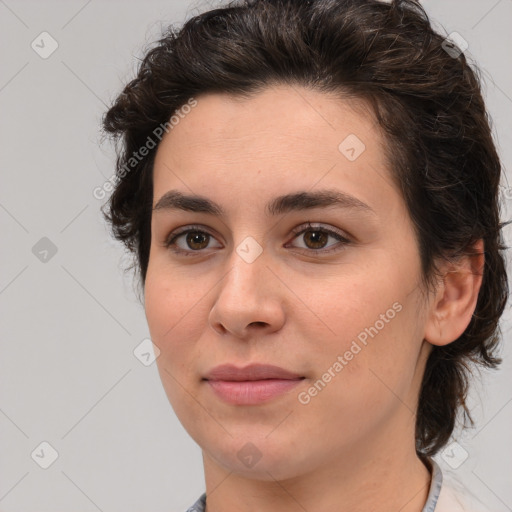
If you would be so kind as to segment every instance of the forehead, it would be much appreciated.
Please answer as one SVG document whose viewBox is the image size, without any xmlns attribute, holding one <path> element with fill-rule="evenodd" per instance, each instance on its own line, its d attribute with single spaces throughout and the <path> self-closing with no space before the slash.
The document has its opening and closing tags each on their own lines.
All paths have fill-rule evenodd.
<svg viewBox="0 0 512 512">
<path fill-rule="evenodd" d="M 301 145 L 306 144 L 305 150 L 310 152 L 317 147 L 318 153 L 332 146 L 336 149 L 341 135 L 357 134 L 360 139 L 380 138 L 380 134 L 370 109 L 364 101 L 353 98 L 342 99 L 331 94 L 310 90 L 297 86 L 280 85 L 267 88 L 248 97 L 236 96 L 225 93 L 211 93 L 200 95 L 197 99 L 197 106 L 181 117 L 179 122 L 163 139 L 172 139 L 176 145 L 194 146 L 197 150 L 212 144 L 219 151 L 227 144 L 237 148 L 237 142 L 244 139 L 250 139 L 254 146 L 263 145 L 268 148 L 277 135 L 280 144 L 287 140 L 301 139 Z"/>
<path fill-rule="evenodd" d="M 348 100 L 295 86 L 268 87 L 248 99 L 227 94 L 206 94 L 196 97 L 197 103 L 163 138 L 158 148 L 154 168 L 154 204 L 169 189 L 180 189 L 184 192 L 210 196 L 214 185 L 218 192 L 238 193 L 241 200 L 253 202 L 258 198 L 268 197 L 273 189 L 310 189 L 317 184 L 321 188 L 337 186 L 354 195 L 363 194 L 370 201 L 380 202 L 383 188 L 392 186 L 384 149 L 384 140 L 370 111 L 361 100 Z"/>
</svg>

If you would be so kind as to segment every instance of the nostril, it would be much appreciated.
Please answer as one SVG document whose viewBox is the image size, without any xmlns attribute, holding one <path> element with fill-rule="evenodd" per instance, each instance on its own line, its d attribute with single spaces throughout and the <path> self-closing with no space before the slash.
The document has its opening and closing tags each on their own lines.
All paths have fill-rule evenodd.
<svg viewBox="0 0 512 512">
<path fill-rule="evenodd" d="M 251 325 L 259 326 L 263 326 L 263 327 L 267 325 L 265 322 L 256 321 L 258 322 L 253 322 L 249 325 L 253 326 Z"/>
</svg>

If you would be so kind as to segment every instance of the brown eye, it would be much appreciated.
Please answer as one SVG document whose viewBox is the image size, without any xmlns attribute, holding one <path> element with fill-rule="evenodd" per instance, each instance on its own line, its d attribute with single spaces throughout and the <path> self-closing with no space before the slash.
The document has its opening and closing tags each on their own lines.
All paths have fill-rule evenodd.
<svg viewBox="0 0 512 512">
<path fill-rule="evenodd" d="M 320 230 L 309 230 L 304 232 L 305 234 L 303 238 L 308 248 L 315 249 L 319 249 L 323 248 L 326 244 L 330 235 L 324 231 Z"/>
<path fill-rule="evenodd" d="M 191 249 L 196 250 L 204 249 L 208 244 L 209 236 L 207 233 L 196 231 L 192 231 L 185 234 L 187 235 L 185 238 L 186 243 Z"/>
<path fill-rule="evenodd" d="M 303 225 L 297 228 L 293 231 L 297 239 L 303 241 L 304 246 L 299 248 L 311 252 L 317 252 L 318 254 L 327 253 L 342 249 L 352 242 L 340 232 L 320 226 L 313 226 L 309 223 L 305 226 Z M 327 245 L 329 238 L 333 238 L 339 242 L 337 243 Z"/>
<path fill-rule="evenodd" d="M 175 253 L 182 254 L 187 256 L 202 252 L 210 243 L 215 238 L 211 234 L 205 231 L 198 226 L 190 226 L 177 232 L 171 233 L 164 245 Z"/>
</svg>

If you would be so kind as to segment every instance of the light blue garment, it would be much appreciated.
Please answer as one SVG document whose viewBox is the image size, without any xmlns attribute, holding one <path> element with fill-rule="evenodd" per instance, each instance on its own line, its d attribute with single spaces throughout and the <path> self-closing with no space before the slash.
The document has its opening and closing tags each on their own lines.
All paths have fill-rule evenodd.
<svg viewBox="0 0 512 512">
<path fill-rule="evenodd" d="M 197 501 L 189 508 L 188 508 L 186 512 L 203 512 L 205 511 L 206 501 L 206 493 L 203 493 Z"/>
<path fill-rule="evenodd" d="M 442 487 L 443 477 L 441 469 L 437 463 L 433 460 L 429 460 L 432 467 L 432 475 L 430 489 L 426 503 L 421 512 L 434 512 Z M 206 493 L 203 493 L 200 497 L 186 512 L 205 512 L 206 502 Z"/>
</svg>

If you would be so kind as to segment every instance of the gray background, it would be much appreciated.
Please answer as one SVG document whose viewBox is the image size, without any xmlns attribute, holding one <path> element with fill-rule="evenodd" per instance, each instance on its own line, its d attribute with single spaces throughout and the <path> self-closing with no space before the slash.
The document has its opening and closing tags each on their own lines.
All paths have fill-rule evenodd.
<svg viewBox="0 0 512 512">
<path fill-rule="evenodd" d="M 155 364 L 145 367 L 132 352 L 149 335 L 144 312 L 136 297 L 131 277 L 120 270 L 128 262 L 121 247 L 111 239 L 98 211 L 102 203 L 91 192 L 113 174 L 114 156 L 112 145 L 100 143 L 99 125 L 103 113 L 126 80 L 132 77 L 146 45 L 158 38 L 164 25 L 179 24 L 213 2 L 165 1 L 44 1 L 0 0 L 0 39 L 2 55 L 0 74 L 0 121 L 1 159 L 0 220 L 2 240 L 0 267 L 1 346 L 0 369 L 0 510 L 4 512 L 105 511 L 183 512 L 204 490 L 201 453 L 174 415 L 163 390 Z M 443 468 L 457 477 L 496 512 L 512 510 L 512 364 L 510 342 L 510 308 L 501 322 L 505 341 L 502 370 L 484 376 L 484 385 L 473 388 L 471 400 L 478 428 L 462 436 L 438 459 Z M 457 31 L 470 43 L 467 53 L 482 67 L 485 94 L 495 137 L 505 167 L 511 169 L 512 76 L 510 67 L 512 0 L 425 0 L 426 11 L 449 32 Z M 52 55 L 43 60 L 30 45 L 46 30 L 60 45 Z M 39 466 L 50 453 L 41 443 L 47 441 L 60 455 L 47 470 Z M 512 189 L 503 182 L 504 216 L 512 216 Z M 58 251 L 53 255 L 40 252 L 50 243 L 41 238 L 47 237 Z"/>
</svg>

